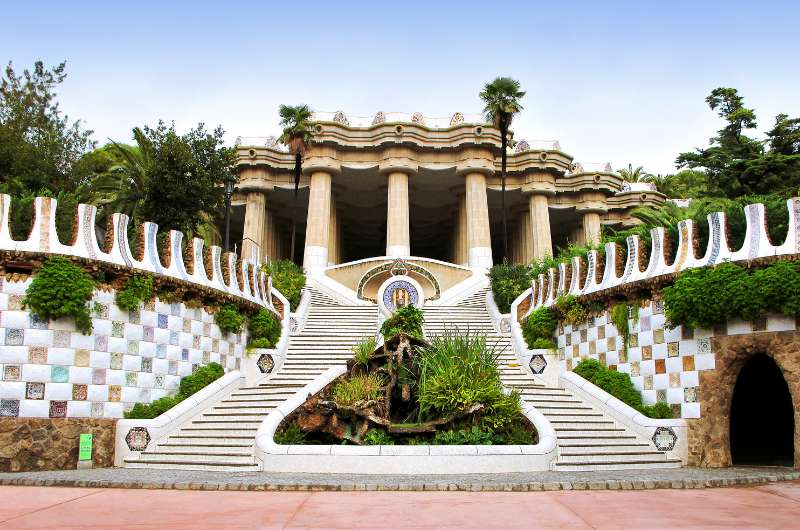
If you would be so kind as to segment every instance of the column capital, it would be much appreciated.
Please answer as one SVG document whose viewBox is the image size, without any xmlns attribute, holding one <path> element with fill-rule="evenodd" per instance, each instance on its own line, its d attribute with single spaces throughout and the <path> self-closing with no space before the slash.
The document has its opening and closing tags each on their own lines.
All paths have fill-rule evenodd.
<svg viewBox="0 0 800 530">
<path fill-rule="evenodd" d="M 490 177 L 495 176 L 495 172 L 493 166 L 479 159 L 480 160 L 472 160 L 467 163 L 460 163 L 456 165 L 456 175 L 467 177 L 471 174 L 480 174 L 486 177 Z M 478 162 L 473 164 L 472 162 Z"/>
<path fill-rule="evenodd" d="M 341 174 L 341 166 L 338 161 L 324 157 L 313 157 L 303 161 L 302 170 L 302 175 L 310 176 L 316 173 L 325 173 L 333 177 Z"/>
<path fill-rule="evenodd" d="M 391 158 L 380 162 L 378 166 L 378 172 L 382 175 L 387 176 L 393 173 L 402 173 L 411 176 L 418 174 L 419 166 L 415 161 L 407 158 Z"/>
</svg>

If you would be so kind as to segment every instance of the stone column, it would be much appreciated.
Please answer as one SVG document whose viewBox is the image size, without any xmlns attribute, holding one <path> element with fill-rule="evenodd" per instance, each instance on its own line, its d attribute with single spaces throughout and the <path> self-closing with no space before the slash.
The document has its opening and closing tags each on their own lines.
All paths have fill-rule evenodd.
<svg viewBox="0 0 800 530">
<path fill-rule="evenodd" d="M 408 174 L 397 171 L 393 171 L 388 174 L 387 227 L 386 255 L 393 257 L 410 257 L 409 207 Z"/>
<path fill-rule="evenodd" d="M 534 245 L 533 238 L 534 236 L 531 221 L 531 216 L 528 211 L 521 215 L 521 221 L 520 228 L 521 234 L 520 243 L 520 263 L 525 264 L 531 263 L 534 259 Z"/>
<path fill-rule="evenodd" d="M 328 263 L 329 227 L 330 221 L 331 189 L 332 175 L 324 171 L 314 171 L 311 175 L 306 231 L 303 266 L 312 273 L 322 271 Z"/>
<path fill-rule="evenodd" d="M 466 205 L 466 198 L 465 194 L 460 194 L 458 216 L 458 228 L 457 232 L 458 236 L 458 253 L 456 263 L 462 265 L 466 265 L 468 262 L 468 239 Z"/>
<path fill-rule="evenodd" d="M 585 244 L 596 244 L 600 242 L 601 225 L 600 224 L 600 214 L 596 212 L 586 212 L 583 216 L 583 236 Z"/>
<path fill-rule="evenodd" d="M 242 255 L 243 259 L 247 259 L 260 263 L 264 260 L 264 256 L 263 239 L 266 220 L 266 195 L 262 192 L 255 191 L 247 193 L 246 204 L 243 232 Z"/>
<path fill-rule="evenodd" d="M 330 209 L 329 231 L 328 248 L 328 266 L 333 265 L 337 263 L 336 249 L 338 224 L 336 204 L 335 196 L 331 194 Z"/>
<path fill-rule="evenodd" d="M 553 252 L 552 247 L 549 214 L 548 203 L 548 199 L 546 195 L 534 193 L 530 196 L 529 200 L 530 220 L 532 228 L 532 236 L 533 250 L 532 259 L 540 259 L 546 256 L 552 256 Z"/>
<path fill-rule="evenodd" d="M 470 267 L 485 268 L 491 267 L 493 263 L 492 259 L 491 240 L 485 174 L 474 172 L 466 174 L 466 209 L 469 257 L 468 263 Z"/>
</svg>

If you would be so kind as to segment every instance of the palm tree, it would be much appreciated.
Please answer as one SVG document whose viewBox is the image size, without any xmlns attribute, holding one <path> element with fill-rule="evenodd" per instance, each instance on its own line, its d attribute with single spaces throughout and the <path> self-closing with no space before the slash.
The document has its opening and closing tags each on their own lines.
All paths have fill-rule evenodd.
<svg viewBox="0 0 800 530">
<path fill-rule="evenodd" d="M 625 182 L 649 182 L 654 176 L 644 170 L 643 166 L 640 166 L 634 169 L 631 163 L 627 168 L 616 171 Z"/>
<path fill-rule="evenodd" d="M 296 228 L 297 199 L 301 173 L 303 156 L 311 139 L 311 120 L 312 112 L 308 105 L 291 106 L 279 105 L 280 124 L 283 129 L 279 141 L 288 147 L 295 157 L 294 180 L 294 197 L 292 217 L 291 245 L 290 256 L 294 261 L 295 250 Z"/>
<path fill-rule="evenodd" d="M 501 196 L 503 231 L 504 259 L 508 259 L 508 245 L 507 216 L 505 200 L 508 133 L 514 115 L 520 112 L 522 107 L 519 101 L 526 94 L 521 89 L 520 84 L 517 80 L 507 77 L 498 77 L 490 83 L 486 84 L 479 95 L 485 104 L 484 112 L 486 119 L 492 123 L 500 130 L 501 136 Z"/>
<path fill-rule="evenodd" d="M 103 172 L 95 176 L 90 187 L 94 190 L 95 201 L 101 208 L 101 214 L 104 218 L 114 212 L 124 213 L 133 221 L 141 218 L 138 214 L 144 199 L 146 186 L 148 181 L 148 168 L 152 159 L 152 146 L 142 130 L 136 126 L 133 131 L 136 146 L 113 142 L 102 148 L 107 156 L 111 161 L 111 165 Z"/>
</svg>

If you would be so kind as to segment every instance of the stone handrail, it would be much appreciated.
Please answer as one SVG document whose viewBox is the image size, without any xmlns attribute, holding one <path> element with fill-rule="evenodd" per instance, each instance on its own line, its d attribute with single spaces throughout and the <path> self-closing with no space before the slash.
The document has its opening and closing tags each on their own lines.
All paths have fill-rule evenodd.
<svg viewBox="0 0 800 530">
<path fill-rule="evenodd" d="M 789 223 L 786 239 L 778 245 L 773 245 L 768 235 L 765 207 L 760 203 L 750 204 L 744 207 L 746 222 L 746 231 L 743 245 L 737 250 L 731 249 L 728 241 L 726 217 L 724 212 L 716 212 L 708 215 L 709 235 L 708 245 L 703 254 L 696 253 L 697 243 L 695 226 L 691 218 L 678 223 L 679 239 L 675 258 L 669 263 L 667 247 L 669 243 L 665 228 L 659 227 L 651 230 L 652 241 L 649 253 L 644 250 L 641 239 L 636 235 L 627 237 L 627 253 L 614 243 L 606 243 L 605 248 L 605 262 L 601 263 L 597 251 L 592 250 L 587 255 L 586 263 L 579 257 L 574 257 L 571 263 L 561 263 L 557 269 L 551 267 L 546 274 L 540 274 L 528 289 L 521 294 L 512 305 L 512 314 L 517 321 L 522 320 L 533 310 L 543 306 L 551 306 L 560 295 L 583 296 L 613 289 L 624 285 L 668 276 L 689 268 L 717 265 L 724 262 L 750 261 L 756 259 L 799 254 L 800 250 L 800 198 L 787 199 Z M 526 300 L 530 302 L 523 315 L 519 308 Z"/>
<path fill-rule="evenodd" d="M 31 231 L 26 240 L 16 241 L 12 239 L 10 229 L 12 202 L 10 195 L 0 194 L 0 251 L 62 255 L 96 261 L 168 277 L 216 291 L 222 294 L 242 299 L 274 311 L 284 317 L 288 310 L 285 298 L 272 287 L 271 278 L 261 271 L 257 259 L 245 259 L 238 261 L 234 253 L 225 253 L 216 245 L 204 250 L 205 242 L 194 237 L 184 252 L 182 248 L 183 233 L 170 229 L 162 254 L 157 249 L 158 226 L 151 222 L 143 222 L 133 253 L 128 240 L 128 215 L 116 213 L 111 216 L 103 247 L 98 244 L 95 230 L 96 206 L 84 204 L 78 205 L 71 243 L 65 245 L 59 240 L 56 230 L 56 214 L 57 202 L 54 198 L 36 197 L 34 204 L 34 218 Z M 273 298 L 284 302 L 284 311 L 276 310 Z"/>
</svg>

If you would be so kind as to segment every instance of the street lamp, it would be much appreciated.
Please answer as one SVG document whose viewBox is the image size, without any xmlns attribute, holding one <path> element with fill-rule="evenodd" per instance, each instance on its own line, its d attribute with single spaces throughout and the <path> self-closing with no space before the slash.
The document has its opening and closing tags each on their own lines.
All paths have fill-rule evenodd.
<svg viewBox="0 0 800 530">
<path fill-rule="evenodd" d="M 230 220 L 231 199 L 235 190 L 236 180 L 235 176 L 230 176 L 225 179 L 224 185 L 225 205 L 225 227 L 224 246 L 225 252 L 229 252 Z"/>
</svg>

